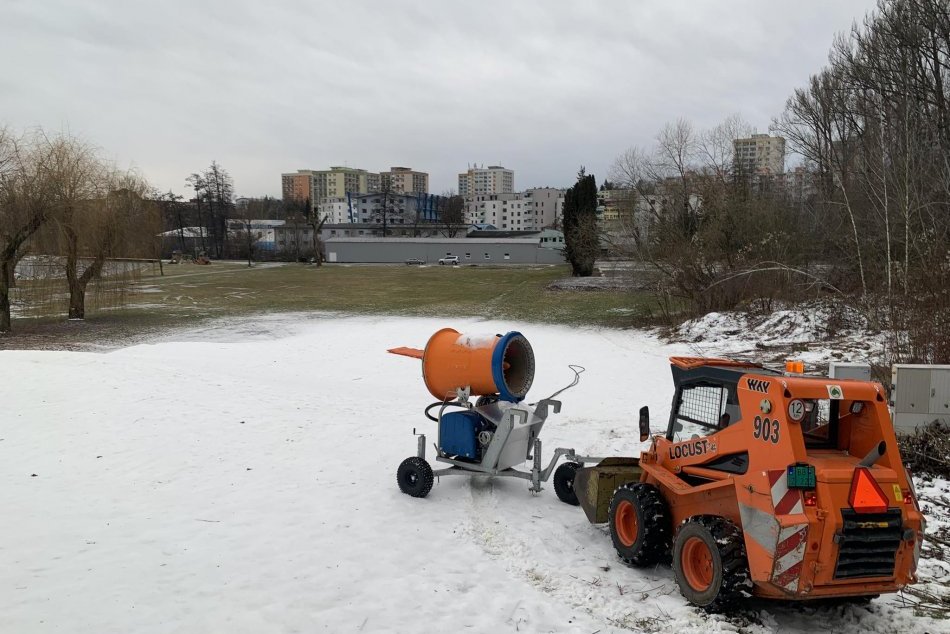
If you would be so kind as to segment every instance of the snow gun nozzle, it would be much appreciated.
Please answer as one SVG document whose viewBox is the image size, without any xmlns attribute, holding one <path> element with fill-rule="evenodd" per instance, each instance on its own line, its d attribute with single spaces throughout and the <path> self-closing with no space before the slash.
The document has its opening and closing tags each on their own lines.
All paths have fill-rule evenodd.
<svg viewBox="0 0 950 634">
<path fill-rule="evenodd" d="M 401 347 L 389 349 L 390 353 L 422 360 L 422 373 L 427 388 L 434 397 L 440 400 L 455 398 L 457 390 L 469 388 L 471 396 L 497 395 L 500 399 L 513 402 L 521 402 L 525 397 L 533 382 L 535 367 L 535 358 L 530 344 L 524 336 L 517 332 L 510 332 L 504 335 L 465 335 L 449 327 L 435 333 L 429 340 L 424 349 Z"/>
<path fill-rule="evenodd" d="M 405 356 L 422 360 L 424 356 L 424 350 L 415 348 L 405 347 L 396 347 L 398 348 L 388 349 L 387 352 L 398 355 Z"/>
</svg>

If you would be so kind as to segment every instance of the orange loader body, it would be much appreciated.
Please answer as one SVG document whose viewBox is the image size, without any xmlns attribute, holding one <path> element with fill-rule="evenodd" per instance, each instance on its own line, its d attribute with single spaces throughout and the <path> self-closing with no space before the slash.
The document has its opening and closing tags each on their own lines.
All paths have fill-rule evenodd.
<svg viewBox="0 0 950 634">
<path fill-rule="evenodd" d="M 672 555 L 674 572 L 685 597 L 707 609 L 724 607 L 744 583 L 746 595 L 789 600 L 872 596 L 896 591 L 914 582 L 924 523 L 909 477 L 902 464 L 882 386 L 873 382 L 786 375 L 751 364 L 724 360 L 671 357 L 676 390 L 667 433 L 653 437 L 652 446 L 639 457 L 640 481 L 616 488 L 610 503 L 611 536 L 622 558 L 634 565 L 647 565 Z M 595 466 L 578 483 L 585 483 L 598 475 Z"/>
</svg>

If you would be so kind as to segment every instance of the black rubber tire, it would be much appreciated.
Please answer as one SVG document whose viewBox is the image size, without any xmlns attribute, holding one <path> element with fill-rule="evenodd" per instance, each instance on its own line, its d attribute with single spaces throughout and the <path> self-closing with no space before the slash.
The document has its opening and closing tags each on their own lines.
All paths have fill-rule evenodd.
<svg viewBox="0 0 950 634">
<path fill-rule="evenodd" d="M 553 484 L 556 495 L 563 502 L 570 505 L 578 506 L 579 502 L 574 487 L 574 480 L 577 470 L 583 467 L 580 463 L 572 462 L 565 462 L 555 470 L 553 478 Z"/>
<path fill-rule="evenodd" d="M 440 261 L 439 264 L 439 265 L 443 265 L 443 267 L 445 263 L 444 261 Z"/>
<path fill-rule="evenodd" d="M 722 612 L 735 606 L 739 601 L 751 596 L 751 584 L 743 536 L 741 530 L 729 520 L 716 516 L 694 516 L 682 524 L 677 533 L 673 549 L 673 572 L 682 595 L 689 601 L 710 613 Z M 694 537 L 704 542 L 711 555 L 712 579 L 709 587 L 701 591 L 691 586 L 684 575 L 682 556 L 684 545 Z"/>
<path fill-rule="evenodd" d="M 631 482 L 622 485 L 615 490 L 611 499 L 608 512 L 608 520 L 611 538 L 618 555 L 627 565 L 641 567 L 654 565 L 668 558 L 671 546 L 672 527 L 669 509 L 659 490 L 653 485 L 647 483 Z M 636 516 L 638 528 L 636 538 L 631 544 L 623 539 L 616 523 L 618 510 L 628 502 Z"/>
<path fill-rule="evenodd" d="M 404 460 L 400 465 L 397 471 L 397 484 L 402 492 L 413 497 L 422 498 L 427 496 L 433 485 L 434 480 L 433 471 L 425 459 L 414 456 Z"/>
</svg>

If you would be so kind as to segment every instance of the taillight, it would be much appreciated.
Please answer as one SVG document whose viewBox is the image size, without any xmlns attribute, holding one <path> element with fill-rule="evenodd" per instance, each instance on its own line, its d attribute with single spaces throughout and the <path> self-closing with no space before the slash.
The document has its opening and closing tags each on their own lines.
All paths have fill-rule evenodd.
<svg viewBox="0 0 950 634">
<path fill-rule="evenodd" d="M 816 491 L 805 491 L 803 495 L 804 506 L 809 507 L 817 507 L 817 495 Z"/>
</svg>

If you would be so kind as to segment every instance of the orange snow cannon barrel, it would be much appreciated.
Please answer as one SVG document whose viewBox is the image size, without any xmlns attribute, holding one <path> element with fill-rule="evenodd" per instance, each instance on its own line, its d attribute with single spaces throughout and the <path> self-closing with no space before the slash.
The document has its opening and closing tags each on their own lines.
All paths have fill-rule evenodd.
<svg viewBox="0 0 950 634">
<path fill-rule="evenodd" d="M 457 389 L 470 388 L 470 396 L 498 395 L 500 399 L 517 403 L 525 398 L 533 382 L 535 367 L 535 360 L 531 345 L 523 335 L 515 331 L 502 335 L 464 335 L 451 328 L 445 328 L 438 331 L 429 339 L 424 350 L 405 347 L 390 349 L 390 353 L 422 359 L 423 378 L 430 393 L 439 400 L 455 398 Z"/>
</svg>

